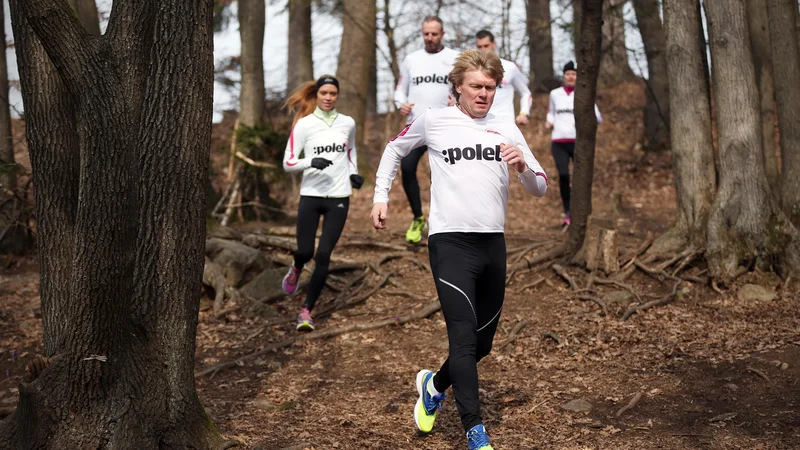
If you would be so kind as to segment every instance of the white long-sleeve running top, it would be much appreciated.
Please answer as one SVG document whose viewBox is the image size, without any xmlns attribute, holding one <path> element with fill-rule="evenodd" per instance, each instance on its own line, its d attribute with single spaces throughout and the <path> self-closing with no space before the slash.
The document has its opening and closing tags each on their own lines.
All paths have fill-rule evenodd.
<svg viewBox="0 0 800 450">
<path fill-rule="evenodd" d="M 429 108 L 438 108 L 447 107 L 450 94 L 449 74 L 453 67 L 454 62 L 459 52 L 448 48 L 444 48 L 436 53 L 429 53 L 423 49 L 411 53 L 403 61 L 401 67 L 401 75 L 394 94 L 395 105 L 399 108 L 405 103 L 413 103 L 412 112 L 408 115 L 406 124 L 410 123 Z"/>
<path fill-rule="evenodd" d="M 349 178 L 351 174 L 357 174 L 357 155 L 355 143 L 356 130 L 354 120 L 348 116 L 339 113 L 330 125 L 315 112 L 300 119 L 294 126 L 285 150 L 283 166 L 287 172 L 304 171 L 300 192 L 301 196 L 326 197 L 348 197 L 353 193 Z M 317 156 L 330 160 L 333 164 L 322 170 L 311 167 L 311 160 Z"/>
<path fill-rule="evenodd" d="M 375 203 L 388 203 L 388 194 L 402 158 L 415 148 L 427 145 L 431 171 L 431 202 L 429 222 L 429 234 L 452 232 L 504 232 L 509 181 L 509 168 L 500 155 L 500 144 L 516 145 L 521 149 L 529 169 L 519 175 L 526 190 L 536 196 L 544 195 L 547 188 L 547 179 L 543 169 L 531 152 L 522 134 L 514 123 L 490 114 L 481 119 L 472 119 L 455 106 L 439 109 L 430 109 L 408 126 L 388 144 L 383 153 L 377 174 L 374 198 Z"/>
<path fill-rule="evenodd" d="M 532 102 L 532 95 L 527 85 L 528 79 L 514 62 L 505 59 L 501 59 L 504 72 L 502 83 L 498 86 L 490 113 L 502 119 L 515 120 L 514 107 L 514 91 L 520 92 L 520 113 L 529 114 Z"/>
<path fill-rule="evenodd" d="M 549 105 L 546 120 L 553 124 L 553 128 L 551 137 L 553 142 L 574 142 L 576 138 L 576 133 L 574 113 L 574 90 L 561 87 L 551 91 L 549 97 Z M 602 117 L 596 104 L 594 105 L 595 112 L 598 124 L 602 122 Z"/>
</svg>

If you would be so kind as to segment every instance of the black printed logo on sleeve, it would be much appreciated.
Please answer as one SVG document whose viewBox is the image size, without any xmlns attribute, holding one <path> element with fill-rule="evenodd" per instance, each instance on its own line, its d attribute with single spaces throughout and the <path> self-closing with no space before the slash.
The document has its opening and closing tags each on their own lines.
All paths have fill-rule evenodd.
<svg viewBox="0 0 800 450">
<path fill-rule="evenodd" d="M 440 75 L 432 74 L 430 75 L 413 77 L 412 80 L 413 84 L 416 85 L 432 83 L 443 84 L 448 84 L 448 75 Z"/>
<path fill-rule="evenodd" d="M 471 161 L 475 160 L 480 161 L 502 161 L 500 145 L 490 146 L 483 147 L 480 143 L 475 146 L 476 147 L 450 148 L 441 152 L 445 156 L 444 161 L 452 165 L 461 160 Z"/>
<path fill-rule="evenodd" d="M 317 154 L 330 153 L 344 153 L 346 150 L 346 143 L 344 144 L 334 144 L 323 146 L 317 146 L 313 147 L 313 151 Z"/>
</svg>

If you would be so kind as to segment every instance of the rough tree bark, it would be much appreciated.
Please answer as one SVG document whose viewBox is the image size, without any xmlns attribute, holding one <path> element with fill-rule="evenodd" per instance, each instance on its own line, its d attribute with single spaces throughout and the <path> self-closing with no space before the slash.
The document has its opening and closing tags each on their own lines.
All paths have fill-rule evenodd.
<svg viewBox="0 0 800 450">
<path fill-rule="evenodd" d="M 656 240 L 650 250 L 651 254 L 665 254 L 678 252 L 689 245 L 697 249 L 705 248 L 708 219 L 716 188 L 716 177 L 714 161 L 708 87 L 698 40 L 700 31 L 697 27 L 699 17 L 697 8 L 698 0 L 665 0 L 664 5 L 664 25 L 666 37 L 667 71 L 671 88 L 669 94 L 672 127 L 671 140 L 675 178 L 677 209 L 675 222 L 670 230 Z"/>
<path fill-rule="evenodd" d="M 772 61 L 770 57 L 770 35 L 766 0 L 747 0 L 747 12 L 749 24 L 749 33 L 755 71 L 756 80 L 759 90 L 761 129 L 763 157 L 767 179 L 772 193 L 776 198 L 780 198 L 780 175 L 777 158 L 777 151 L 775 132 L 775 98 Z"/>
<path fill-rule="evenodd" d="M 366 107 L 372 58 L 371 53 L 375 53 L 375 26 L 376 4 L 372 1 L 366 2 L 358 0 L 343 0 L 343 32 L 338 62 L 337 77 L 340 82 L 340 95 L 337 104 L 337 109 L 353 118 L 358 125 L 357 130 L 356 144 L 358 148 L 364 149 L 364 125 L 366 118 Z M 367 158 L 358 158 L 365 163 Z"/>
<path fill-rule="evenodd" d="M 772 61 L 774 72 L 780 75 L 774 78 L 776 101 L 777 105 L 781 155 L 781 170 L 782 174 L 780 199 L 784 211 L 795 226 L 800 226 L 800 128 L 798 124 L 800 120 L 800 56 L 796 31 L 797 27 L 798 6 L 795 0 L 768 0 L 769 30 L 772 53 Z"/>
<path fill-rule="evenodd" d="M 287 87 L 287 92 L 291 92 L 301 84 L 314 78 L 312 52 L 312 35 L 311 31 L 312 21 L 312 9 L 311 0 L 289 0 L 288 62 Z"/>
<path fill-rule="evenodd" d="M 667 149 L 670 144 L 670 129 L 669 78 L 667 74 L 666 51 L 666 42 L 659 13 L 658 0 L 633 0 L 633 5 L 639 29 L 645 49 L 648 67 L 647 92 L 647 102 L 644 115 L 645 129 L 648 150 L 659 151 Z"/>
<path fill-rule="evenodd" d="M 10 4 L 26 113 L 39 231 L 43 331 L 46 359 L 34 360 L 19 387 L 20 398 L 16 411 L 0 425 L 0 449 L 38 448 L 161 449 L 216 448 L 223 442 L 199 404 L 193 379 L 195 338 L 203 269 L 205 234 L 204 205 L 213 94 L 212 1 L 147 0 L 136 2 L 115 2 L 106 35 L 101 39 L 83 32 L 67 3 L 59 0 L 12 0 Z"/>
<path fill-rule="evenodd" d="M 241 57 L 240 61 L 241 71 L 240 111 L 239 124 L 252 127 L 258 125 L 263 121 L 265 96 L 263 60 L 264 37 L 266 22 L 265 14 L 266 10 L 265 0 L 238 0 L 238 18 L 240 27 L 241 49 Z"/>
<path fill-rule="evenodd" d="M 763 267 L 776 266 L 789 275 L 797 275 L 800 264 L 800 246 L 797 231 L 770 196 L 765 173 L 761 147 L 760 112 L 752 55 L 748 36 L 745 0 L 733 0 L 726 2 L 704 2 L 709 30 L 712 64 L 712 83 L 717 111 L 718 147 L 720 164 L 718 189 L 709 218 L 707 260 L 711 277 L 725 286 L 731 282 L 740 263 L 756 263 Z"/>
<path fill-rule="evenodd" d="M 603 11 L 603 0 L 582 0 L 581 43 L 577 54 L 578 64 L 578 74 L 575 95 L 574 113 L 576 122 L 576 142 L 573 183 L 572 188 L 571 224 L 569 230 L 566 251 L 567 258 L 571 258 L 582 246 L 586 230 L 587 220 L 592 211 L 592 191 L 597 121 L 594 110 L 601 54 Z"/>
<path fill-rule="evenodd" d="M 527 0 L 526 5 L 526 21 L 529 39 L 529 52 L 530 66 L 529 83 L 532 89 L 542 92 L 547 92 L 551 89 L 556 87 L 558 82 L 555 78 L 553 67 L 553 50 L 551 30 L 550 0 Z"/>
<path fill-rule="evenodd" d="M 633 79 L 635 76 L 629 65 L 625 37 L 625 23 L 623 15 L 623 10 L 626 0 L 604 0 L 604 14 L 602 26 L 602 50 L 599 79 L 600 84 L 604 86 L 612 86 Z"/>
</svg>

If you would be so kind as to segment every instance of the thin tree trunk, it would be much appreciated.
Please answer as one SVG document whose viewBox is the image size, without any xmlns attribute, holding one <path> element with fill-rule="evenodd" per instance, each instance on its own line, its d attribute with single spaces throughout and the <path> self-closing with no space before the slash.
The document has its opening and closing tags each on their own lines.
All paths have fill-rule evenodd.
<svg viewBox="0 0 800 450">
<path fill-rule="evenodd" d="M 238 7 L 238 16 L 240 28 L 241 44 L 241 71 L 240 114 L 239 119 L 240 125 L 252 127 L 258 125 L 263 121 L 265 96 L 263 57 L 265 25 L 265 0 L 239 0 Z"/>
<path fill-rule="evenodd" d="M 675 178 L 677 209 L 675 222 L 670 230 L 656 240 L 650 251 L 653 255 L 678 252 L 689 245 L 699 249 L 705 247 L 708 219 L 716 188 L 716 176 L 714 164 L 708 84 L 703 66 L 703 58 L 696 43 L 702 38 L 696 25 L 699 19 L 696 0 L 665 0 L 664 5 L 664 23 L 666 42 L 667 71 L 671 88 L 669 94 L 672 127 L 671 140 Z"/>
<path fill-rule="evenodd" d="M 20 254 L 29 249 L 32 243 L 25 224 L 21 222 L 23 218 L 23 205 L 19 198 L 22 194 L 17 191 L 17 173 L 19 168 L 15 163 L 14 145 L 9 100 L 9 87 L 6 56 L 6 44 L 4 40 L 0 49 L 0 254 Z M 0 34 L 5 40 L 5 25 L 3 22 L 0 26 Z M 4 17 L 4 5 L 0 1 L 0 17 Z"/>
<path fill-rule="evenodd" d="M 287 92 L 291 92 L 301 84 L 314 78 L 312 52 L 312 35 L 311 31 L 312 21 L 312 11 L 311 0 L 289 0 L 288 4 L 289 12 L 288 50 L 288 63 Z"/>
<path fill-rule="evenodd" d="M 384 19 L 383 30 L 385 35 L 386 35 L 390 61 L 389 62 L 389 66 L 393 77 L 394 85 L 398 84 L 400 77 L 400 65 L 396 40 L 395 39 L 394 29 L 391 20 L 391 9 L 390 0 L 384 0 L 384 4 L 383 8 L 384 12 Z"/>
<path fill-rule="evenodd" d="M 530 72 L 529 76 L 531 88 L 543 92 L 548 92 L 554 82 L 553 59 L 553 50 L 551 30 L 550 0 L 528 0 L 526 3 L 527 23 L 529 42 Z"/>
<path fill-rule="evenodd" d="M 780 198 L 780 175 L 777 159 L 775 129 L 775 94 L 774 89 L 772 61 L 770 57 L 770 35 L 766 0 L 747 0 L 747 13 L 749 22 L 750 40 L 752 51 L 756 80 L 759 89 L 761 130 L 763 157 L 767 179 L 772 193 L 776 198 Z"/>
<path fill-rule="evenodd" d="M 373 118 L 377 113 L 378 82 L 377 69 L 378 71 L 377 62 L 377 18 L 376 16 L 375 28 L 376 32 L 374 34 L 376 40 L 373 45 L 373 50 L 368 54 L 371 56 L 369 78 L 369 85 L 367 93 L 366 114 L 369 119 Z"/>
<path fill-rule="evenodd" d="M 571 213 L 572 221 L 569 228 L 566 255 L 571 258 L 582 246 L 586 230 L 587 220 L 592 211 L 592 192 L 597 121 L 594 111 L 602 45 L 603 0 L 582 0 L 581 43 L 578 54 L 578 74 L 575 95 L 574 116 L 575 114 L 577 138 L 576 142 Z"/>
<path fill-rule="evenodd" d="M 4 40 L 0 49 L 2 51 L 0 55 L 0 200 L 4 200 L 4 190 L 16 192 L 17 184 L 16 168 L 10 111 L 9 96 L 9 85 L 6 56 L 5 25 L 4 20 L 0 25 L 0 31 Z M 3 3 L 0 3 L 0 17 L 4 17 L 4 8 Z M 0 231 L 2 231 L 2 217 L 0 217 Z M 0 249 L 2 246 L 2 239 L 0 239 Z"/>
<path fill-rule="evenodd" d="M 25 106 L 39 229 L 43 329 L 46 357 L 29 365 L 28 376 L 20 383 L 18 407 L 12 416 L 0 423 L 0 448 L 159 448 L 163 449 L 218 448 L 221 442 L 197 398 L 193 377 L 196 327 L 202 276 L 205 234 L 204 205 L 213 93 L 212 3 L 168 0 L 114 3 L 107 34 L 101 40 L 82 31 L 67 3 L 55 0 L 11 0 L 11 10 Z"/>
<path fill-rule="evenodd" d="M 744 0 L 733 0 L 726 2 L 704 2 L 710 37 L 714 96 L 717 110 L 718 146 L 720 163 L 719 186 L 709 219 L 707 259 L 711 277 L 722 284 L 730 284 L 740 262 L 755 261 L 764 267 L 774 262 L 792 275 L 796 275 L 800 266 L 800 248 L 797 231 L 771 198 L 765 175 L 761 145 L 760 112 L 752 55 L 748 34 Z"/>
<path fill-rule="evenodd" d="M 368 90 L 372 57 L 371 53 L 375 53 L 375 21 L 376 7 L 375 2 L 364 2 L 360 0 L 343 0 L 343 32 L 338 62 L 337 77 L 340 82 L 340 95 L 336 106 L 339 111 L 352 117 L 358 125 L 357 130 L 356 144 L 359 149 L 364 149 L 364 125 L 366 117 Z M 366 157 L 358 160 L 366 163 Z"/>
<path fill-rule="evenodd" d="M 670 147 L 670 131 L 669 78 L 667 74 L 666 51 L 666 43 L 658 8 L 659 0 L 633 0 L 633 5 L 639 29 L 646 53 L 648 68 L 647 91 L 647 104 L 645 108 L 645 132 L 648 150 L 660 151 Z"/>
<path fill-rule="evenodd" d="M 622 10 L 627 0 L 604 0 L 604 14 L 602 28 L 602 51 L 599 80 L 600 84 L 604 86 L 612 86 L 635 78 L 628 62 L 627 49 L 625 43 L 625 23 Z"/>
<path fill-rule="evenodd" d="M 798 11 L 796 0 L 768 0 L 769 22 L 769 30 L 772 52 L 772 62 L 775 73 L 781 74 L 774 79 L 778 116 L 781 156 L 781 169 L 782 173 L 780 197 L 783 209 L 795 226 L 800 226 L 800 128 L 798 124 L 800 120 L 800 56 L 796 31 Z"/>
</svg>

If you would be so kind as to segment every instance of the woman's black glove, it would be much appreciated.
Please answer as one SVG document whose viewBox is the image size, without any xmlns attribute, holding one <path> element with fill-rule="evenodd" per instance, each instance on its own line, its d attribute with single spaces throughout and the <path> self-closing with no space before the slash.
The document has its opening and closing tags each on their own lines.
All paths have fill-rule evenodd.
<svg viewBox="0 0 800 450">
<path fill-rule="evenodd" d="M 364 177 L 361 176 L 357 174 L 351 174 L 350 177 L 351 186 L 356 189 L 360 189 L 363 184 L 365 180 Z"/>
<path fill-rule="evenodd" d="M 319 170 L 323 170 L 329 166 L 333 164 L 333 162 L 332 161 L 325 158 L 317 157 L 316 157 L 311 160 L 311 166 Z"/>
</svg>

